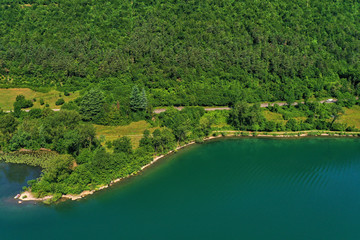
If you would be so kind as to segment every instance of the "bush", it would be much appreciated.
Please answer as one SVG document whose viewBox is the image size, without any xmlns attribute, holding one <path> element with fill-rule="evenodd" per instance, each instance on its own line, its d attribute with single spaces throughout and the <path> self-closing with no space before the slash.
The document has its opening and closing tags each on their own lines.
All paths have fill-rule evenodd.
<svg viewBox="0 0 360 240">
<path fill-rule="evenodd" d="M 63 109 L 68 110 L 72 110 L 79 111 L 79 106 L 73 101 L 69 101 L 71 102 L 64 103 L 61 108 L 63 111 Z"/>
<path fill-rule="evenodd" d="M 16 102 L 14 104 L 14 109 L 16 104 L 18 106 L 16 107 L 25 108 L 29 108 L 33 106 L 33 101 L 29 100 L 27 100 L 26 101 L 25 96 L 21 95 L 18 95 L 16 98 Z"/>
<path fill-rule="evenodd" d="M 65 102 L 63 98 L 61 98 L 57 100 L 55 104 L 56 106 L 63 105 Z"/>
<path fill-rule="evenodd" d="M 113 141 L 114 151 L 114 153 L 118 153 L 125 152 L 123 153 L 131 154 L 132 152 L 132 146 L 131 139 L 129 137 L 125 136 L 126 137 L 122 137 Z"/>
<path fill-rule="evenodd" d="M 42 110 L 38 108 L 34 108 L 30 110 L 29 113 L 30 118 L 34 119 L 39 118 L 41 118 L 42 114 Z"/>
<path fill-rule="evenodd" d="M 40 105 L 44 105 L 44 99 L 42 97 L 40 100 Z"/>
<path fill-rule="evenodd" d="M 106 141 L 106 143 L 105 144 L 108 149 L 111 149 L 113 146 L 112 141 Z"/>
<path fill-rule="evenodd" d="M 70 93 L 66 91 L 64 92 L 64 96 L 70 96 Z"/>
<path fill-rule="evenodd" d="M 49 107 L 49 106 L 48 102 L 45 106 L 45 107 Z"/>
</svg>

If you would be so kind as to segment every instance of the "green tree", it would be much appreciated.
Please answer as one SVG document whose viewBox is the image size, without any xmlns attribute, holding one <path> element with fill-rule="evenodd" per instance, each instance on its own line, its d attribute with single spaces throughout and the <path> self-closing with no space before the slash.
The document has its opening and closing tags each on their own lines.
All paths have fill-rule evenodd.
<svg viewBox="0 0 360 240">
<path fill-rule="evenodd" d="M 56 106 L 63 105 L 65 102 L 63 98 L 61 98 L 57 100 L 55 104 Z"/>
<path fill-rule="evenodd" d="M 142 89 L 142 91 L 140 91 L 137 85 L 134 85 L 134 86 L 131 93 L 130 100 L 130 107 L 132 111 L 142 111 L 146 110 L 148 103 L 146 95 L 145 89 Z"/>
<path fill-rule="evenodd" d="M 342 107 L 336 104 L 331 104 L 330 111 L 332 119 L 330 126 L 330 128 L 332 128 L 335 121 L 340 118 L 342 114 L 346 113 L 345 112 Z"/>
<path fill-rule="evenodd" d="M 90 90 L 84 95 L 80 104 L 80 108 L 79 111 L 85 121 L 92 121 L 96 122 L 100 121 L 101 118 L 104 117 L 104 105 L 105 101 L 103 93 L 98 89 L 95 88 Z"/>
<path fill-rule="evenodd" d="M 129 137 L 125 136 L 123 137 L 122 137 L 113 141 L 114 153 L 124 153 L 131 154 L 132 152 L 132 146 L 131 139 Z"/>
<path fill-rule="evenodd" d="M 0 131 L 4 134 L 9 134 L 14 133 L 18 125 L 18 122 L 14 116 L 10 114 L 5 114 L 7 115 L 0 116 Z"/>
<path fill-rule="evenodd" d="M 264 123 L 265 119 L 258 104 L 255 104 L 251 106 L 248 104 L 244 102 L 240 102 L 236 104 L 235 104 L 229 115 L 229 123 L 233 126 L 238 129 L 245 130 L 259 130 L 261 125 Z"/>
</svg>

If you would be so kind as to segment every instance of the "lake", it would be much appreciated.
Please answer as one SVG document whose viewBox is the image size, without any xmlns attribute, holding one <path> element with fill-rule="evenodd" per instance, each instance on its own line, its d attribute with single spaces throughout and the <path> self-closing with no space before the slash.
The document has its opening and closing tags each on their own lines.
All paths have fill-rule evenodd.
<svg viewBox="0 0 360 240">
<path fill-rule="evenodd" d="M 39 175 L 39 169 L 4 164 L 0 165 L 0 239 L 150 239 L 302 239 L 360 239 L 360 139 L 339 138 L 266 139 L 254 138 L 244 138 L 213 141 L 204 144 L 191 146 L 160 161 L 139 175 L 79 201 L 69 201 L 49 206 L 31 203 L 17 204 L 12 199 L 26 181 Z"/>
</svg>

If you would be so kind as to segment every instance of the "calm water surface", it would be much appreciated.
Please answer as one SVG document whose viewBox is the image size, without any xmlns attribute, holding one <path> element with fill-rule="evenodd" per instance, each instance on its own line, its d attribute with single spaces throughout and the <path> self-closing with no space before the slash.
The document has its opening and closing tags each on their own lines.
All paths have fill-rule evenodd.
<svg viewBox="0 0 360 240">
<path fill-rule="evenodd" d="M 140 175 L 80 201 L 62 203 L 52 206 L 46 206 L 39 204 L 16 204 L 8 198 L 18 191 L 27 178 L 35 177 L 40 173 L 33 169 L 0 165 L 0 239 L 163 239 L 328 239 L 360 239 L 360 139 L 325 139 L 317 138 L 295 139 L 249 139 L 216 141 L 191 147 L 163 160 Z"/>
</svg>

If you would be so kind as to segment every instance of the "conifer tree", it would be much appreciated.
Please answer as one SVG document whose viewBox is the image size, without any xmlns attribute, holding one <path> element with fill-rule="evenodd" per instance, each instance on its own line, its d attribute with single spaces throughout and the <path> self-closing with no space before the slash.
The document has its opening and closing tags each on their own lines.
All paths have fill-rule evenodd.
<svg viewBox="0 0 360 240">
<path fill-rule="evenodd" d="M 146 109 L 148 105 L 148 103 L 145 90 L 143 87 L 140 100 L 141 104 L 141 106 L 142 110 L 146 110 Z"/>
<path fill-rule="evenodd" d="M 103 93 L 98 89 L 92 89 L 87 92 L 87 93 L 83 98 L 80 104 L 80 109 L 79 111 L 81 115 L 82 115 L 84 120 L 89 121 L 96 121 L 103 117 L 104 113 L 104 104 L 105 102 Z"/>
<path fill-rule="evenodd" d="M 135 85 L 132 90 L 132 92 L 130 98 L 130 106 L 131 110 L 136 112 L 138 111 L 142 111 L 146 110 L 147 106 L 147 99 L 145 89 L 142 89 L 142 91 L 140 91 L 137 85 Z"/>
</svg>

